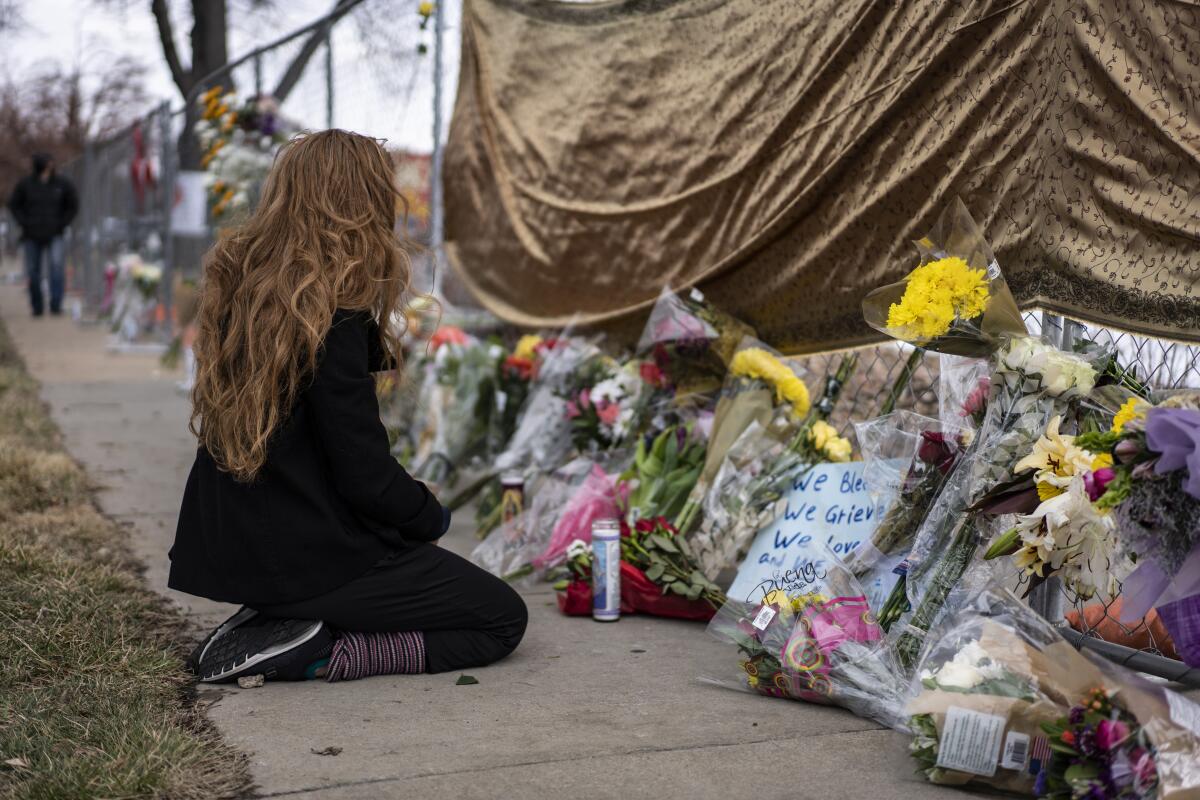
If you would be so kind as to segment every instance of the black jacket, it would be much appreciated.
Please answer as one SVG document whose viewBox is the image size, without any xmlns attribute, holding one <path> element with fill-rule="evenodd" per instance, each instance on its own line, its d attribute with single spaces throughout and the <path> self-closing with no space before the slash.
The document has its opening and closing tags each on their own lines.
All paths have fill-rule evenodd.
<svg viewBox="0 0 1200 800">
<path fill-rule="evenodd" d="M 36 175 L 29 175 L 19 181 L 9 201 L 9 208 L 13 216 L 22 229 L 23 237 L 40 243 L 45 243 L 62 234 L 75 217 L 78 210 L 78 197 L 75 189 L 69 180 L 54 174 L 45 182 Z"/>
<path fill-rule="evenodd" d="M 367 572 L 381 558 L 411 542 L 432 541 L 444 532 L 443 509 L 424 484 L 409 476 L 390 453 L 388 437 L 379 417 L 373 372 L 383 367 L 378 327 L 365 313 L 337 312 L 310 385 L 303 391 L 285 424 L 271 438 L 266 463 L 252 483 L 241 483 L 219 468 L 204 448 L 200 448 L 186 485 L 171 560 L 169 587 L 194 595 L 248 605 L 292 602 L 321 595 Z"/>
</svg>

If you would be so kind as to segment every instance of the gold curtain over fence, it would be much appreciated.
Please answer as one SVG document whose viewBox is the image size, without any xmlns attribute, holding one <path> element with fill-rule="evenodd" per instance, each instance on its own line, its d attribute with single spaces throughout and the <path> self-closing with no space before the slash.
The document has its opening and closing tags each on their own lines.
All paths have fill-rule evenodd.
<svg viewBox="0 0 1200 800">
<path fill-rule="evenodd" d="M 478 299 L 501 317 L 526 326 L 559 326 L 570 320 L 617 323 L 651 304 L 663 285 L 698 285 L 722 306 L 756 326 L 765 340 L 790 351 L 817 351 L 879 340 L 863 323 L 859 301 L 868 290 L 901 277 L 917 263 L 911 241 L 927 231 L 943 204 L 960 195 L 988 236 L 1018 301 L 1079 318 L 1148 334 L 1200 341 L 1200 4 L 1165 0 L 918 0 L 902 3 L 860 0 L 653 0 L 576 4 L 531 0 L 464 0 L 461 81 L 446 156 L 447 245 L 451 261 Z"/>
</svg>

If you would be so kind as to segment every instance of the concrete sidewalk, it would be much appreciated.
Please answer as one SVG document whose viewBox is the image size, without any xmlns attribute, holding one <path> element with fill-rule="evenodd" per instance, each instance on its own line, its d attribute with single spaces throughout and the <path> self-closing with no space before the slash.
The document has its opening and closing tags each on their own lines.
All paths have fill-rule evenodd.
<svg viewBox="0 0 1200 800">
<path fill-rule="evenodd" d="M 259 796 L 329 798 L 536 798 L 552 796 L 691 798 L 948 798 L 967 795 L 921 781 L 906 753 L 907 738 L 840 710 L 767 699 L 704 684 L 700 676 L 732 674 L 737 667 L 733 654 L 706 637 L 703 625 L 634 617 L 606 625 L 560 616 L 549 588 L 525 592 L 531 620 L 526 639 L 513 657 L 492 667 L 470 671 L 479 685 L 456 686 L 457 674 L 383 677 L 348 683 L 271 684 L 256 690 L 204 690 L 211 717 L 232 743 L 250 753 Z M 36 378 L 71 451 L 99 485 L 102 510 L 128 525 L 149 584 L 179 605 L 200 631 L 230 612 L 229 607 L 166 590 L 166 554 L 173 537 L 180 495 L 195 448 L 186 428 L 189 405 L 153 357 L 105 353 L 106 332 L 60 319 L 30 319 L 21 289 L 0 287 L 0 315 Z M 468 519 L 447 535 L 446 544 L 461 553 L 471 549 Z M 341 748 L 337 755 L 316 755 L 327 748 Z"/>
</svg>

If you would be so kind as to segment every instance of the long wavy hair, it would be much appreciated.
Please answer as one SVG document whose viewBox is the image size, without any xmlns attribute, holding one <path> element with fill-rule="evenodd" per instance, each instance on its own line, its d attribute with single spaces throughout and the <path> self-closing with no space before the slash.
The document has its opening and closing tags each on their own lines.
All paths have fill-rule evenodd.
<svg viewBox="0 0 1200 800">
<path fill-rule="evenodd" d="M 266 461 L 269 438 L 285 421 L 316 366 L 321 347 L 337 309 L 367 311 L 379 323 L 384 351 L 400 365 L 399 331 L 395 326 L 410 283 L 410 262 L 405 245 L 395 232 L 397 217 L 407 209 L 395 183 L 391 159 L 376 140 L 338 129 L 298 136 L 281 149 L 265 184 L 258 206 L 245 223 L 222 236 L 206 257 L 194 348 L 197 368 L 190 430 L 221 468 L 245 483 L 252 480 Z"/>
</svg>

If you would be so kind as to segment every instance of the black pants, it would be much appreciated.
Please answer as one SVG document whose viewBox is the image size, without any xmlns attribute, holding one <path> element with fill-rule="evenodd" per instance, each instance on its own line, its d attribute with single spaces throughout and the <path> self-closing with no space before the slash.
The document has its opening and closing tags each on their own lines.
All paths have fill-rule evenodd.
<svg viewBox="0 0 1200 800">
<path fill-rule="evenodd" d="M 499 660 L 513 652 L 523 637 L 528 617 L 523 600 L 507 583 L 443 548 L 430 544 L 416 544 L 389 556 L 359 578 L 322 596 L 298 602 L 258 607 L 259 612 L 276 617 L 321 620 L 336 629 L 358 632 L 396 632 L 421 631 L 424 635 L 427 671 L 433 673 L 486 665 Z"/>
</svg>

